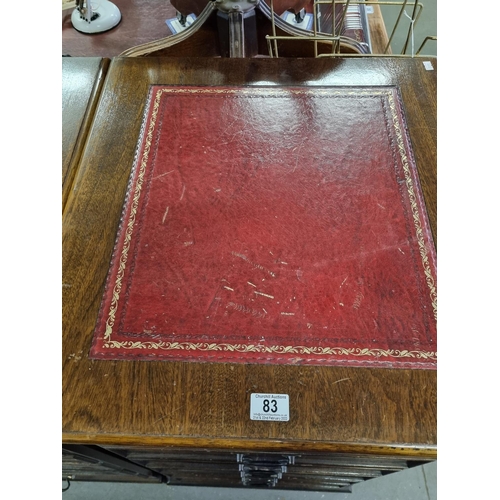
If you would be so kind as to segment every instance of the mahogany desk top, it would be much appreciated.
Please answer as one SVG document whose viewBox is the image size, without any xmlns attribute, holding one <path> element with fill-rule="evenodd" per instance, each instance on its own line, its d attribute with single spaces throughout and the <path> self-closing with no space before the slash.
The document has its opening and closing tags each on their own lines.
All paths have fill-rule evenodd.
<svg viewBox="0 0 500 500">
<path fill-rule="evenodd" d="M 212 85 L 251 85 L 260 82 L 313 87 L 319 85 L 398 85 L 401 92 L 409 130 L 434 239 L 436 235 L 436 82 L 437 60 L 431 60 L 434 69 L 428 71 L 420 58 L 264 59 L 189 59 L 151 58 L 116 58 L 111 63 L 63 217 L 63 443 L 83 444 L 197 448 L 226 450 L 339 452 L 413 456 L 428 459 L 436 459 L 436 370 L 389 369 L 310 366 L 90 360 L 88 356 L 140 129 L 149 86 L 153 84 Z M 253 392 L 290 394 L 291 417 L 289 422 L 253 421 L 249 419 L 249 397 Z"/>
<path fill-rule="evenodd" d="M 90 126 L 109 62 L 109 60 L 98 57 L 78 58 L 63 57 L 62 62 L 62 127 L 63 131 L 62 140 L 62 194 L 63 208 L 67 199 L 83 148 L 86 135 Z"/>
</svg>

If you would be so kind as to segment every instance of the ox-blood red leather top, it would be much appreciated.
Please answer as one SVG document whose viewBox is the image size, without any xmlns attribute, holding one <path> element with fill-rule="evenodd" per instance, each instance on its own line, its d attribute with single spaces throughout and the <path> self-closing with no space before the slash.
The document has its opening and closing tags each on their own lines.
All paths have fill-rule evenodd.
<svg viewBox="0 0 500 500">
<path fill-rule="evenodd" d="M 436 257 L 399 94 L 396 87 L 305 88 L 269 87 L 192 87 L 152 86 L 90 356 L 107 359 L 153 359 L 247 363 L 291 363 L 418 368 L 436 368 Z"/>
</svg>

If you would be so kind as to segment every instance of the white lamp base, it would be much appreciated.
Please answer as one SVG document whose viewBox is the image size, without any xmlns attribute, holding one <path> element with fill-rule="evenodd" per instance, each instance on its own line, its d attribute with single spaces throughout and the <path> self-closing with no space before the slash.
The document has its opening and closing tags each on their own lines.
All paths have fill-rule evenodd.
<svg viewBox="0 0 500 500">
<path fill-rule="evenodd" d="M 121 13 L 117 6 L 108 0 L 100 0 L 95 8 L 93 5 L 93 15 L 94 19 L 89 21 L 76 9 L 72 12 L 71 19 L 72 24 L 75 29 L 80 32 L 89 34 L 105 32 L 117 26 L 121 20 Z"/>
</svg>

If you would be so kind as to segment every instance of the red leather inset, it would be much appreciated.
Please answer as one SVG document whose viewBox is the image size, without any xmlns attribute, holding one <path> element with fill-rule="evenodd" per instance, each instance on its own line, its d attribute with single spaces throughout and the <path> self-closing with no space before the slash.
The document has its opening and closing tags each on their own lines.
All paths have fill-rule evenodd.
<svg viewBox="0 0 500 500">
<path fill-rule="evenodd" d="M 165 359 L 222 362 L 337 364 L 422 368 L 436 368 L 436 258 L 397 88 L 380 87 L 362 88 L 185 87 L 154 86 L 151 95 L 96 330 L 91 356 L 97 358 Z"/>
</svg>

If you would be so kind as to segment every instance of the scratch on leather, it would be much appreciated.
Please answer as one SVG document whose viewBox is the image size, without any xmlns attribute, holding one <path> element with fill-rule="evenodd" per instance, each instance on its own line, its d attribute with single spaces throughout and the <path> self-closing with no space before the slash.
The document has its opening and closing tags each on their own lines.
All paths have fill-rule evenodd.
<svg viewBox="0 0 500 500">
<path fill-rule="evenodd" d="M 263 271 L 273 277 L 276 277 L 275 273 L 266 268 L 261 265 L 256 263 L 249 260 L 245 255 L 237 253 L 233 251 L 232 250 L 231 254 L 236 257 L 240 258 L 255 268 Z"/>
<path fill-rule="evenodd" d="M 265 312 L 264 314 L 254 309 L 249 308 L 243 305 L 234 303 L 235 302 L 229 302 L 226 307 L 227 308 L 231 308 L 239 312 L 252 315 L 252 316 L 260 318 L 264 318 L 266 316 Z"/>
<path fill-rule="evenodd" d="M 358 309 L 359 308 L 364 297 L 362 293 L 360 292 L 357 293 L 353 306 L 354 309 Z"/>
<path fill-rule="evenodd" d="M 172 171 L 166 172 L 164 173 L 152 178 L 152 180 L 154 180 L 160 178 L 173 172 L 174 172 L 174 170 L 170 170 Z"/>
<path fill-rule="evenodd" d="M 164 224 L 166 218 L 169 210 L 169 207 L 167 207 L 162 219 L 162 224 Z"/>
</svg>

